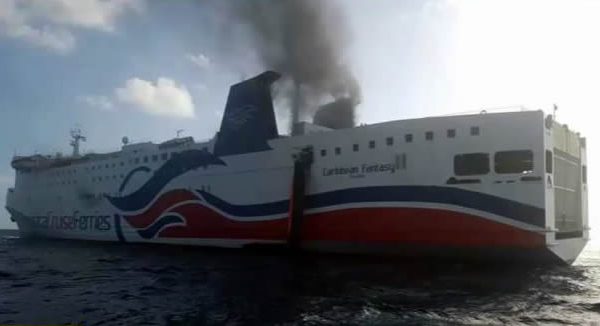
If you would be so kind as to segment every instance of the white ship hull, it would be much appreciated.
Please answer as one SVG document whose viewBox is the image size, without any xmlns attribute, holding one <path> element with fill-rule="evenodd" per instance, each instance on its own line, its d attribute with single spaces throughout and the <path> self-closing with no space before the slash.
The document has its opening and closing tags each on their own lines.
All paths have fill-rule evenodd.
<svg viewBox="0 0 600 326">
<path fill-rule="evenodd" d="M 585 177 L 585 143 L 582 139 L 563 141 L 561 137 L 572 135 L 557 124 L 547 125 L 542 112 L 514 112 L 510 113 L 443 117 L 389 122 L 356 128 L 315 132 L 292 137 L 270 137 L 260 144 L 248 144 L 231 151 L 231 144 L 223 145 L 227 128 L 222 126 L 220 136 L 206 143 L 182 142 L 169 147 L 152 144 L 126 145 L 122 151 L 50 169 L 18 171 L 16 184 L 7 195 L 7 207 L 23 235 L 53 238 L 228 247 L 235 248 L 259 245 L 290 245 L 311 250 L 330 252 L 447 256 L 573 262 L 588 240 L 587 189 Z M 517 163 L 528 164 L 528 169 L 517 172 L 509 170 Z M 311 154 L 313 158 L 299 165 L 298 156 Z M 233 120 L 226 110 L 223 125 Z M 505 154 L 520 162 L 502 161 Z"/>
</svg>

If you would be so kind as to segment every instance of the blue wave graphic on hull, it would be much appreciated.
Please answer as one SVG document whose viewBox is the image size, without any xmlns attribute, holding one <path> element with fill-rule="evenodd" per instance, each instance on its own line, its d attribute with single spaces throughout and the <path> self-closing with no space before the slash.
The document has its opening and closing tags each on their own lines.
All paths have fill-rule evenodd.
<svg viewBox="0 0 600 326">
<path fill-rule="evenodd" d="M 138 172 L 144 172 L 148 173 L 152 171 L 151 170 L 149 167 L 145 166 L 141 166 L 141 167 L 136 168 L 129 172 L 123 181 L 119 188 L 119 192 L 122 192 L 128 183 L 131 177 L 137 173 Z"/>
<path fill-rule="evenodd" d="M 138 234 L 143 238 L 150 239 L 154 238 L 157 233 L 165 226 L 176 224 L 181 224 L 186 222 L 179 216 L 173 215 L 166 215 L 156 221 L 151 225 L 147 228 L 142 230 L 138 230 Z"/>
<path fill-rule="evenodd" d="M 237 205 L 231 204 L 205 191 L 200 190 L 196 190 L 209 204 L 230 215 L 240 217 L 246 217 L 265 216 L 283 213 L 287 212 L 289 208 L 289 200 L 283 200 L 274 202 L 248 205 Z"/>
<path fill-rule="evenodd" d="M 115 197 L 107 196 L 107 198 L 112 205 L 123 211 L 133 211 L 141 209 L 151 202 L 162 189 L 173 179 L 189 171 L 199 167 L 207 167 L 211 165 L 218 165 L 225 166 L 226 163 L 210 152 L 203 150 L 188 150 L 179 153 L 162 165 L 146 183 L 136 191 L 126 196 L 120 197 Z"/>
<path fill-rule="evenodd" d="M 306 197 L 306 209 L 319 208 L 351 203 L 396 202 L 423 202 L 439 204 L 447 204 L 479 210 L 508 218 L 517 221 L 541 227 L 545 227 L 545 209 L 525 204 L 511 200 L 491 195 L 457 188 L 437 186 L 375 186 L 369 187 L 353 188 L 333 191 L 310 195 Z M 228 203 L 217 197 L 204 191 L 197 190 L 206 200 L 211 205 L 232 216 L 246 217 L 263 216 L 287 213 L 289 205 L 289 200 L 251 205 L 236 205 Z"/>
</svg>

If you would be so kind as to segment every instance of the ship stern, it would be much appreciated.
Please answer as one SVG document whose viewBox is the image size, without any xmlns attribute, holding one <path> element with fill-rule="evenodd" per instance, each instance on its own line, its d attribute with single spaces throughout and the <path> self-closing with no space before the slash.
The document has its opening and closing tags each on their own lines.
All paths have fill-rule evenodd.
<svg viewBox="0 0 600 326">
<path fill-rule="evenodd" d="M 546 187 L 545 191 L 546 205 L 546 228 L 551 231 L 546 234 L 547 249 L 565 263 L 572 264 L 584 248 L 589 239 L 588 200 L 587 159 L 586 140 L 579 133 L 569 129 L 567 125 L 561 124 L 554 121 L 552 116 L 547 116 L 545 123 L 545 162 L 546 172 L 545 179 Z"/>
</svg>

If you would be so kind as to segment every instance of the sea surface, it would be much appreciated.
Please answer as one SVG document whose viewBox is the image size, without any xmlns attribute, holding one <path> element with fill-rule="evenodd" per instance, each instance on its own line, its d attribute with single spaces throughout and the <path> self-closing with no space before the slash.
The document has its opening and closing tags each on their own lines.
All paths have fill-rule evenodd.
<svg viewBox="0 0 600 326">
<path fill-rule="evenodd" d="M 588 248 L 572 266 L 524 268 L 513 265 L 489 266 L 409 261 L 386 258 L 363 258 L 350 256 L 313 255 L 289 256 L 282 253 L 239 250 L 220 250 L 201 248 L 94 243 L 70 241 L 35 241 L 18 238 L 13 232 L 0 231 L 0 324 L 158 325 L 244 325 L 248 324 L 365 325 L 491 325 L 500 324 L 523 325 L 600 325 L 600 250 Z"/>
</svg>

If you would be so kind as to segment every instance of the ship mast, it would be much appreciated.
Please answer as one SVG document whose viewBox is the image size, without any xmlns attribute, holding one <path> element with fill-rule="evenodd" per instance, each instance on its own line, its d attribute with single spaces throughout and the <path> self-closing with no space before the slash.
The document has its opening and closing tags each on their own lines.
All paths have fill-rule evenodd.
<svg viewBox="0 0 600 326">
<path fill-rule="evenodd" d="M 80 155 L 80 142 L 84 142 L 86 141 L 86 137 L 81 135 L 81 130 L 79 129 L 72 129 L 71 132 L 71 136 L 72 140 L 71 140 L 70 144 L 73 148 L 73 157 L 79 157 Z"/>
</svg>

